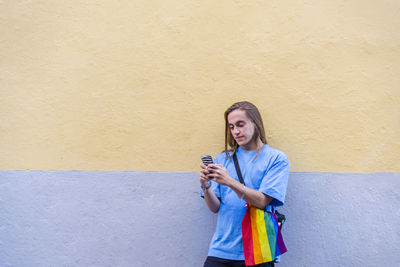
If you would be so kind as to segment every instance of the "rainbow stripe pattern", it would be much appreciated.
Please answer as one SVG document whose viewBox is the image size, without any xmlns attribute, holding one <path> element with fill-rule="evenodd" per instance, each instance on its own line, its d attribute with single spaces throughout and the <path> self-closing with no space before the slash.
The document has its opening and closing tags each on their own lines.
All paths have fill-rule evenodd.
<svg viewBox="0 0 400 267">
<path fill-rule="evenodd" d="M 242 233 L 244 252 L 246 266 L 250 266 L 275 260 L 276 257 L 286 252 L 287 250 L 281 234 L 276 215 L 271 212 L 267 212 L 247 204 L 247 209 L 244 217 L 242 221 Z"/>
</svg>

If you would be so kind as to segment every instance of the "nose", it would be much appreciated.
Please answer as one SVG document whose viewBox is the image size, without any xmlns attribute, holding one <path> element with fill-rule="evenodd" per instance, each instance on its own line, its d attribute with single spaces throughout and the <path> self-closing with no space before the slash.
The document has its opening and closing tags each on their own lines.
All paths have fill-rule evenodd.
<svg viewBox="0 0 400 267">
<path fill-rule="evenodd" d="M 233 132 L 234 135 L 238 135 L 239 133 L 239 129 L 236 127 L 234 127 Z"/>
</svg>

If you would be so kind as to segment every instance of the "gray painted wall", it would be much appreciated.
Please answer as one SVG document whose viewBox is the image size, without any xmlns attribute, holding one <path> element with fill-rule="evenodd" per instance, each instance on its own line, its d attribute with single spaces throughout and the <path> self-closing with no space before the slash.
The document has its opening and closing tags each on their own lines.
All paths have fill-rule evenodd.
<svg viewBox="0 0 400 267">
<path fill-rule="evenodd" d="M 200 195 L 197 173 L 108 172 L 58 171 L 0 171 L 0 266 L 195 266 L 201 266 L 206 256 L 209 242 L 216 222 L 216 216 L 208 211 Z M 399 194 L 400 174 L 291 173 L 286 204 L 281 210 L 286 214 L 288 220 L 283 229 L 284 238 L 289 251 L 281 259 L 280 266 L 398 266 L 400 259 Z"/>
</svg>

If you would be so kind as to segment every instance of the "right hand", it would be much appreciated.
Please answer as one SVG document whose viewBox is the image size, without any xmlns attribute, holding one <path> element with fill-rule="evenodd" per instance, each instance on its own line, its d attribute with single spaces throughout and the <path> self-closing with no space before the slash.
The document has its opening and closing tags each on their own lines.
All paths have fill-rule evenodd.
<svg viewBox="0 0 400 267">
<path fill-rule="evenodd" d="M 207 175 L 211 172 L 209 172 L 207 167 L 206 165 L 202 163 L 200 166 L 201 167 L 200 174 L 200 183 L 203 188 L 208 186 L 209 182 L 210 184 L 210 179 L 207 178 Z"/>
</svg>

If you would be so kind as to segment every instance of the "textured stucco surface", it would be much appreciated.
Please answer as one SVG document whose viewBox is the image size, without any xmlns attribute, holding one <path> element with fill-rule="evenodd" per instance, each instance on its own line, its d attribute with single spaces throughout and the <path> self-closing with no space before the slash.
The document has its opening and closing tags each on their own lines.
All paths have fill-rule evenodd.
<svg viewBox="0 0 400 267">
<path fill-rule="evenodd" d="M 262 111 L 269 141 L 274 146 L 286 152 L 291 160 L 292 171 L 365 172 L 400 172 L 400 30 L 400 2 L 395 0 L 285 1 L 176 1 L 169 0 L 135 1 L 6 1 L 0 3 L 0 170 L 28 169 L 47 170 L 110 170 L 197 171 L 200 154 L 221 152 L 223 145 L 223 111 L 235 101 L 246 99 L 254 102 Z"/>
<path fill-rule="evenodd" d="M 0 267 L 53 266 L 134 266 L 142 267 L 171 266 L 200 267 L 207 253 L 208 244 L 216 223 L 216 215 L 209 212 L 200 196 L 197 173 L 118 172 L 48 171 L 0 171 Z M 283 230 L 284 236 L 289 252 L 282 257 L 279 267 L 340 266 L 362 267 L 373 266 L 396 266 L 400 260 L 398 249 L 400 245 L 400 227 L 398 223 L 400 199 L 398 191 L 400 184 L 400 175 L 387 173 L 363 174 L 319 173 L 291 173 L 289 183 L 286 204 L 281 210 L 288 218 Z"/>
</svg>

